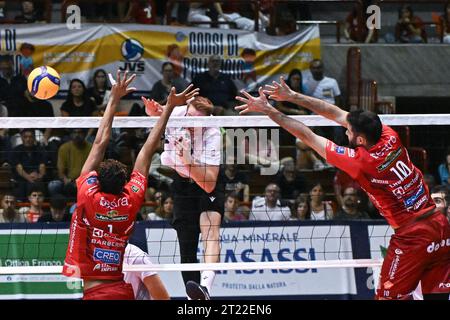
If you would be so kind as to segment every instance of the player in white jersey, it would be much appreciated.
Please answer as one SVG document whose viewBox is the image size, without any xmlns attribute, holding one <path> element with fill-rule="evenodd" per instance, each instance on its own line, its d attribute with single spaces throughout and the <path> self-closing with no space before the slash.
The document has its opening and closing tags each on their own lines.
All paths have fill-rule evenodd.
<svg viewBox="0 0 450 320">
<path fill-rule="evenodd" d="M 132 285 L 133 290 L 136 300 L 169 300 L 170 297 L 166 289 L 157 272 L 153 271 L 144 271 L 142 272 L 123 272 L 125 282 Z M 152 263 L 149 254 L 145 252 L 138 247 L 129 243 L 125 249 L 124 260 L 124 264 L 129 265 L 151 265 Z"/>
</svg>

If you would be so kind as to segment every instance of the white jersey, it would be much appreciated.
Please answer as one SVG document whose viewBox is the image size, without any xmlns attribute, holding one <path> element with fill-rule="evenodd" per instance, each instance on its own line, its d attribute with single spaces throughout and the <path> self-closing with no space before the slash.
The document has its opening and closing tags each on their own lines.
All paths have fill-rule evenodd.
<svg viewBox="0 0 450 320">
<path fill-rule="evenodd" d="M 145 285 L 143 281 L 147 277 L 152 276 L 157 274 L 157 272 L 151 271 L 146 271 L 142 272 L 123 272 L 125 282 L 131 284 L 133 288 L 134 294 L 136 300 L 150 300 L 151 298 Z M 148 254 L 136 246 L 129 243 L 125 248 L 124 259 L 123 263 L 129 265 L 151 265 L 152 263 Z"/>
<path fill-rule="evenodd" d="M 266 205 L 266 201 L 265 197 L 256 197 L 252 203 L 252 207 L 250 215 L 248 220 L 272 221 L 276 221 L 289 220 L 291 213 L 289 206 L 282 206 L 280 200 L 277 200 L 275 207 L 271 208 Z"/>
<path fill-rule="evenodd" d="M 161 164 L 173 168 L 183 177 L 189 177 L 189 173 L 188 169 L 183 163 L 180 155 L 176 152 L 175 141 L 182 138 L 191 137 L 191 154 L 192 160 L 196 163 L 211 165 L 220 165 L 221 157 L 221 134 L 218 127 L 202 128 L 194 128 L 194 133 L 192 137 L 186 128 L 180 128 L 168 127 L 165 132 L 165 138 L 164 151 L 161 155 Z M 182 106 L 174 109 L 171 116 L 185 116 L 187 112 L 187 106 Z"/>
<path fill-rule="evenodd" d="M 326 77 L 319 81 L 314 80 L 312 76 L 307 77 L 306 81 L 307 93 L 308 95 L 325 101 L 334 105 L 336 96 L 340 96 L 341 94 L 338 84 L 336 80 L 332 78 Z"/>
</svg>

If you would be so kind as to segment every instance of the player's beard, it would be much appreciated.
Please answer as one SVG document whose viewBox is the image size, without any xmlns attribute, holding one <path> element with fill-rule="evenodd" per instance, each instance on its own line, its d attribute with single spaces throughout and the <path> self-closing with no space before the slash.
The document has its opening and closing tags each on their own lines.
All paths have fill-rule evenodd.
<svg viewBox="0 0 450 320">
<path fill-rule="evenodd" d="M 353 149 L 357 147 L 358 146 L 356 140 L 356 136 L 351 140 L 349 140 L 349 147 Z"/>
</svg>

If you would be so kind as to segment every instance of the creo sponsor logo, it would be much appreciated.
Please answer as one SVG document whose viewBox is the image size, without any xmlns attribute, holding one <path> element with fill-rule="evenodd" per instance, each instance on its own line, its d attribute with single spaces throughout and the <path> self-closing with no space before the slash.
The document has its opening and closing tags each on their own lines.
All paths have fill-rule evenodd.
<svg viewBox="0 0 450 320">
<path fill-rule="evenodd" d="M 103 263 L 119 265 L 121 261 L 121 254 L 119 251 L 103 249 L 99 248 L 95 248 L 94 250 L 94 254 L 93 255 L 95 260 Z"/>
<path fill-rule="evenodd" d="M 446 247 L 450 247 L 450 238 L 446 238 L 448 239 L 442 239 L 440 242 L 436 243 L 434 241 L 430 244 L 427 247 L 427 251 L 428 253 L 432 253 L 438 251 L 439 249 L 448 246 Z"/>
</svg>

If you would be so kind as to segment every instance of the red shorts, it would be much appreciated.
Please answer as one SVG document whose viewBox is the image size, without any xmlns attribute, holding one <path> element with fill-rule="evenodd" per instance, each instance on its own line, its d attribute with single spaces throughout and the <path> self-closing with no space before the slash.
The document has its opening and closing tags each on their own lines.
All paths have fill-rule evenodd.
<svg viewBox="0 0 450 320">
<path fill-rule="evenodd" d="M 134 294 L 132 286 L 128 284 L 123 281 L 118 281 L 116 282 L 103 284 L 95 286 L 84 291 L 83 300 L 134 300 Z"/>
<path fill-rule="evenodd" d="M 408 298 L 421 280 L 422 290 L 423 294 L 434 293 L 450 293 L 450 226 L 448 221 L 442 213 L 437 212 L 432 215 L 422 220 L 417 221 L 410 225 L 398 228 L 391 238 L 387 253 L 382 266 L 376 298 L 387 299 L 395 299 Z"/>
</svg>

